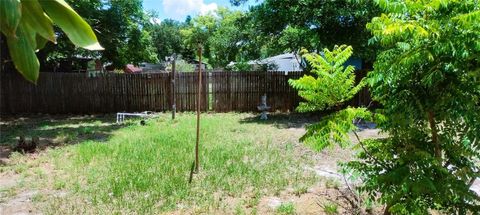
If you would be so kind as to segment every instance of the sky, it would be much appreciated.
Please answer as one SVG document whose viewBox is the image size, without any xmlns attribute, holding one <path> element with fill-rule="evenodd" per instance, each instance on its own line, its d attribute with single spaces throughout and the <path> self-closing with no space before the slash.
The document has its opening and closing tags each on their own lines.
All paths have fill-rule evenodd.
<svg viewBox="0 0 480 215">
<path fill-rule="evenodd" d="M 247 10 L 250 5 L 258 4 L 255 0 L 251 0 L 246 4 L 242 6 L 236 7 L 231 5 L 229 0 L 143 0 L 143 5 L 144 9 L 148 11 L 152 10 L 157 11 L 160 21 L 167 18 L 174 19 L 180 21 L 184 21 L 187 15 L 195 16 L 201 14 L 205 14 L 209 12 L 215 11 L 219 7 L 227 7 L 232 9 L 243 10 Z"/>
</svg>

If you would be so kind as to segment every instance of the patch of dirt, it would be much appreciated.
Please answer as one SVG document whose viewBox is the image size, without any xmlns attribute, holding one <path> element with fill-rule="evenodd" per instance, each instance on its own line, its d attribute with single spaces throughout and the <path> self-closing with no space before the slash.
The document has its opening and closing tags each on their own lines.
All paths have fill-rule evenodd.
<svg viewBox="0 0 480 215">
<path fill-rule="evenodd" d="M 9 157 L 11 153 L 11 147 L 7 146 L 1 146 L 0 144 L 0 166 L 2 166 L 6 165 Z"/>
<path fill-rule="evenodd" d="M 18 178 L 19 180 L 19 176 L 18 174 L 6 173 L 2 173 L 4 174 L 0 174 L 0 188 L 3 190 L 8 189 L 14 187 L 17 183 Z"/>
<path fill-rule="evenodd" d="M 262 198 L 258 206 L 258 214 L 274 214 L 279 206 L 283 204 L 290 203 L 294 205 L 296 215 L 297 214 L 327 214 L 325 211 L 325 205 L 335 205 L 337 208 L 337 214 L 380 214 L 383 208 L 378 208 L 371 211 L 358 211 L 355 204 L 359 204 L 351 192 L 343 188 L 330 188 L 325 186 L 324 183 L 320 183 L 311 188 L 305 193 L 298 195 L 289 191 L 282 192 L 279 196 L 270 196 Z"/>
<path fill-rule="evenodd" d="M 0 203 L 0 214 L 18 215 L 23 214 L 41 214 L 35 210 L 35 208 L 32 203 L 32 198 L 39 192 L 35 191 L 25 191 L 18 194 L 14 197 L 9 199 L 8 201 L 4 203 Z"/>
<path fill-rule="evenodd" d="M 316 160 L 316 164 L 312 167 L 306 167 L 306 169 L 312 170 L 318 175 L 322 177 L 337 179 L 342 180 L 344 179 L 340 173 L 340 168 L 339 163 L 351 161 L 355 158 L 355 151 L 353 151 L 351 147 L 342 148 L 338 146 L 334 146 L 331 148 L 327 148 L 322 151 L 318 152 L 312 152 L 308 150 Z M 372 138 L 382 138 L 386 136 L 386 135 L 380 133 L 380 129 L 370 128 L 365 128 L 358 131 L 357 130 L 357 134 L 361 140 Z M 358 140 L 354 134 L 350 133 L 349 135 L 350 139 L 353 144 L 358 144 Z M 305 128 L 295 128 L 295 132 L 303 135 L 305 132 Z"/>
<path fill-rule="evenodd" d="M 28 187 L 29 184 L 20 186 L 19 182 L 21 179 L 21 175 L 10 170 L 0 174 L 0 214 L 16 215 L 25 214 L 42 214 L 32 201 L 37 196 L 46 195 L 59 196 L 63 196 L 66 194 L 61 191 L 35 190 Z M 45 175 L 52 175 L 53 169 L 52 164 L 41 162 L 37 159 L 45 152 L 39 152 L 37 153 L 26 154 L 26 165 L 34 167 L 35 166 L 39 167 Z M 50 183 L 54 183 L 52 178 Z M 8 165 L 8 160 L 7 158 L 6 165 Z"/>
<path fill-rule="evenodd" d="M 296 214 L 327 214 L 324 210 L 325 205 L 337 205 L 337 214 L 351 214 L 355 213 L 364 214 L 381 214 L 384 209 L 380 207 L 374 208 L 373 211 L 365 211 L 357 200 L 354 195 L 345 184 L 343 176 L 339 172 L 339 162 L 346 162 L 354 159 L 355 152 L 348 148 L 333 147 L 320 152 L 313 152 L 307 149 L 302 151 L 315 158 L 315 165 L 304 167 L 307 169 L 315 172 L 323 180 L 316 185 L 310 188 L 304 193 L 299 195 L 291 190 L 287 190 L 276 196 L 269 196 L 261 198 L 258 208 L 258 214 L 274 214 L 276 210 L 281 204 L 292 203 L 294 206 Z M 357 132 L 358 135 L 361 140 L 369 138 L 381 138 L 386 136 L 379 133 L 379 129 L 371 128 L 366 127 Z M 294 125 L 287 129 L 292 132 L 292 136 L 301 137 L 305 132 L 305 128 Z M 357 145 L 358 141 L 353 133 L 349 135 L 353 143 Z M 352 182 L 348 185 L 353 186 Z M 334 185 L 329 185 L 330 182 Z M 302 147 L 296 147 L 301 149 Z"/>
</svg>

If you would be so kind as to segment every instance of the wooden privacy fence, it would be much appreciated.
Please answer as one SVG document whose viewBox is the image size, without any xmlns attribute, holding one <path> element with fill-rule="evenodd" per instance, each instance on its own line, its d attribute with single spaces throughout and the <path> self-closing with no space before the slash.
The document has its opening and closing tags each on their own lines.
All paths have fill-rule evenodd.
<svg viewBox="0 0 480 215">
<path fill-rule="evenodd" d="M 41 73 L 36 86 L 26 81 L 16 72 L 2 72 L 1 76 L 0 109 L 2 113 L 111 113 L 123 111 L 130 112 L 153 111 L 170 111 L 172 106 L 171 83 L 171 73 L 127 74 L 116 74 L 112 73 L 102 74 L 95 77 L 88 77 L 83 73 Z M 271 111 L 293 111 L 301 100 L 297 93 L 288 83 L 288 79 L 297 79 L 304 74 L 301 72 L 204 72 L 202 79 L 202 110 L 207 111 L 223 112 L 238 111 L 243 112 L 256 111 L 262 95 L 267 94 L 267 104 L 271 107 Z M 194 111 L 197 103 L 196 95 L 197 93 L 198 73 L 176 73 L 175 97 L 177 111 Z M 357 105 L 361 104 L 366 105 L 370 101 L 368 92 L 359 94 L 352 104 Z"/>
</svg>

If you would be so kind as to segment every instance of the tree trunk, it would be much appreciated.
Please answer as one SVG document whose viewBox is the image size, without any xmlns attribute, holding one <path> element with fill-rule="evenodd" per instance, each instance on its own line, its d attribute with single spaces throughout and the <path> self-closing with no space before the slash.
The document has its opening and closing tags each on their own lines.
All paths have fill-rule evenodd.
<svg viewBox="0 0 480 215">
<path fill-rule="evenodd" d="M 435 115 L 432 111 L 428 111 L 428 118 L 432 134 L 432 143 L 434 147 L 434 155 L 440 163 L 442 160 L 442 152 L 439 141 L 438 140 L 438 132 L 436 126 L 435 119 Z"/>
<path fill-rule="evenodd" d="M 390 211 L 389 213 L 390 206 L 391 208 L 390 204 L 387 203 L 386 207 L 385 207 L 383 215 L 391 215 Z"/>
</svg>

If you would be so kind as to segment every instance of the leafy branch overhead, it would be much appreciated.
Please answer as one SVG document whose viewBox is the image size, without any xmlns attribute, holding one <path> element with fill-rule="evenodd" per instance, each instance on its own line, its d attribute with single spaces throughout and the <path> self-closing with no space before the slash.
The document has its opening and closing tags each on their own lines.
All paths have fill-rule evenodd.
<svg viewBox="0 0 480 215">
<path fill-rule="evenodd" d="M 63 30 L 71 41 L 77 46 L 90 50 L 103 50 L 102 46 L 98 43 L 96 36 L 88 23 L 84 20 L 63 0 L 0 0 L 0 31 L 5 35 L 10 55 L 17 70 L 28 80 L 36 84 L 38 78 L 40 65 L 35 52 L 43 48 L 48 41 L 56 43 L 56 36 L 52 25 L 55 24 Z"/>
</svg>

